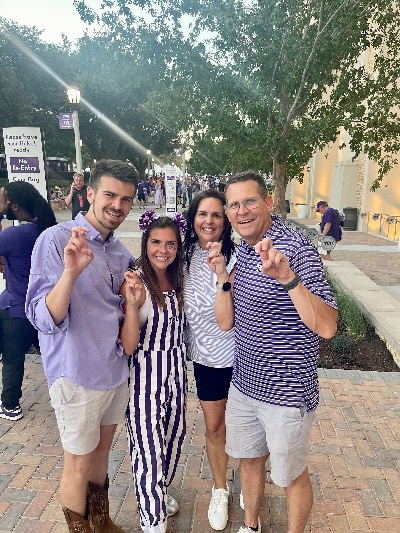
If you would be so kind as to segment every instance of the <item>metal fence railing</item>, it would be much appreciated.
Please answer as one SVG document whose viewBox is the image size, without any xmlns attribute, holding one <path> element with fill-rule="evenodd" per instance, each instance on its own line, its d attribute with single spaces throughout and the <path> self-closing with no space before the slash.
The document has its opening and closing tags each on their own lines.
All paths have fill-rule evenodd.
<svg viewBox="0 0 400 533">
<path fill-rule="evenodd" d="M 314 245 L 317 249 L 320 247 L 326 251 L 330 251 L 334 249 L 336 245 L 336 241 L 333 237 L 321 235 L 316 229 L 300 223 L 292 219 L 286 219 L 286 223 L 287 227 L 293 229 L 306 236 Z"/>
</svg>

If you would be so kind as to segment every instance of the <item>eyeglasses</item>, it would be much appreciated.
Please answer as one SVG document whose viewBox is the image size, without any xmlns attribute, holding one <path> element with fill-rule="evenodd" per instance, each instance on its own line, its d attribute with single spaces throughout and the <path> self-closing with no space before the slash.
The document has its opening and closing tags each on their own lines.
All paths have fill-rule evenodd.
<svg viewBox="0 0 400 533">
<path fill-rule="evenodd" d="M 259 196 L 257 197 L 251 197 L 244 200 L 240 202 L 232 202 L 226 205 L 225 207 L 226 211 L 231 211 L 229 212 L 235 213 L 239 211 L 241 204 L 245 208 L 249 210 L 253 210 L 257 208 L 259 203 L 259 200 L 263 198 L 264 197 Z"/>
</svg>

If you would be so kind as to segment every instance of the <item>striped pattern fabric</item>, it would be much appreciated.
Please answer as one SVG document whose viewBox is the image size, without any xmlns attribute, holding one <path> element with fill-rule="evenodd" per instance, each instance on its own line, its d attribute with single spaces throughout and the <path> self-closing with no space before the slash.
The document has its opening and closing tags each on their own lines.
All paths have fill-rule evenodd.
<svg viewBox="0 0 400 533">
<path fill-rule="evenodd" d="M 185 423 L 187 382 L 186 375 L 186 349 L 184 341 L 184 314 L 179 311 L 177 298 L 174 290 L 165 294 L 166 305 L 164 309 L 159 309 L 157 304 L 153 304 L 147 320 L 141 330 L 140 344 L 130 360 L 130 398 L 126 418 L 126 427 L 136 494 L 142 528 L 145 533 L 162 533 L 166 532 L 167 516 L 166 507 L 167 489 L 175 474 L 181 452 L 186 429 Z"/>
<path fill-rule="evenodd" d="M 232 367 L 234 352 L 234 329 L 227 331 L 221 331 L 216 323 L 214 309 L 216 294 L 216 276 L 207 265 L 207 257 L 210 250 L 203 250 L 196 242 L 191 260 L 189 270 L 185 267 L 184 276 L 184 304 L 186 317 L 188 325 L 187 330 L 188 354 L 189 359 L 206 366 L 218 368 Z M 227 268 L 229 274 L 232 270 L 236 262 L 236 255 L 233 254 Z"/>
<path fill-rule="evenodd" d="M 234 285 L 235 323 L 235 356 L 232 382 L 242 393 L 256 400 L 277 405 L 299 407 L 305 402 L 309 411 L 317 407 L 319 399 L 317 372 L 319 337 L 308 329 L 301 320 L 288 294 L 276 280 L 260 273 L 258 267 L 261 263 L 259 255 L 242 240 L 239 249 Z M 301 277 L 302 283 L 313 293 L 317 295 L 327 304 L 336 308 L 336 304 L 331 289 L 324 276 L 321 259 L 311 242 L 305 237 L 286 227 L 277 216 L 273 215 L 273 224 L 264 236 L 271 238 L 273 245 L 287 256 L 292 270 Z"/>
</svg>

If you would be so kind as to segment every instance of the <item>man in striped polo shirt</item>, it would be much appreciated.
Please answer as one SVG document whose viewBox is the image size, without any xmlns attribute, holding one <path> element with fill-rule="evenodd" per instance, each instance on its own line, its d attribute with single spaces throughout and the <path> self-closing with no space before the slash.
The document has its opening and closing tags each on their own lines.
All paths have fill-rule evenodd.
<svg viewBox="0 0 400 533">
<path fill-rule="evenodd" d="M 313 497 L 308 470 L 309 436 L 319 398 L 317 371 L 319 336 L 330 339 L 337 330 L 337 308 L 331 289 L 325 278 L 321 259 L 311 242 L 304 236 L 286 227 L 279 216 L 272 214 L 273 201 L 267 190 L 262 176 L 249 172 L 230 177 L 226 187 L 227 204 L 226 211 L 231 224 L 241 237 L 232 292 L 228 290 L 217 291 L 216 304 L 216 318 L 222 330 L 235 326 L 235 355 L 232 381 L 226 411 L 226 450 L 229 455 L 240 459 L 240 476 L 244 501 L 245 521 L 238 533 L 261 532 L 259 512 L 265 485 L 265 461 L 269 456 L 271 463 L 271 477 L 275 484 L 286 488 L 288 523 L 288 533 L 303 533 L 312 507 Z M 209 259 L 216 267 L 218 286 L 227 286 L 228 277 L 218 243 L 212 243 Z"/>
</svg>

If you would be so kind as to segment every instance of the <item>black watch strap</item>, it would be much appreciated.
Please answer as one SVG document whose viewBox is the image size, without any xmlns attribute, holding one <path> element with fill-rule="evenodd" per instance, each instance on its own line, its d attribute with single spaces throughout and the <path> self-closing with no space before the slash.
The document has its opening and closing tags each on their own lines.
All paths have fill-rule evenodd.
<svg viewBox="0 0 400 533">
<path fill-rule="evenodd" d="M 281 284 L 281 287 L 287 292 L 295 288 L 301 281 L 301 280 L 300 276 L 296 274 L 293 280 L 290 282 L 286 284 Z"/>
</svg>

